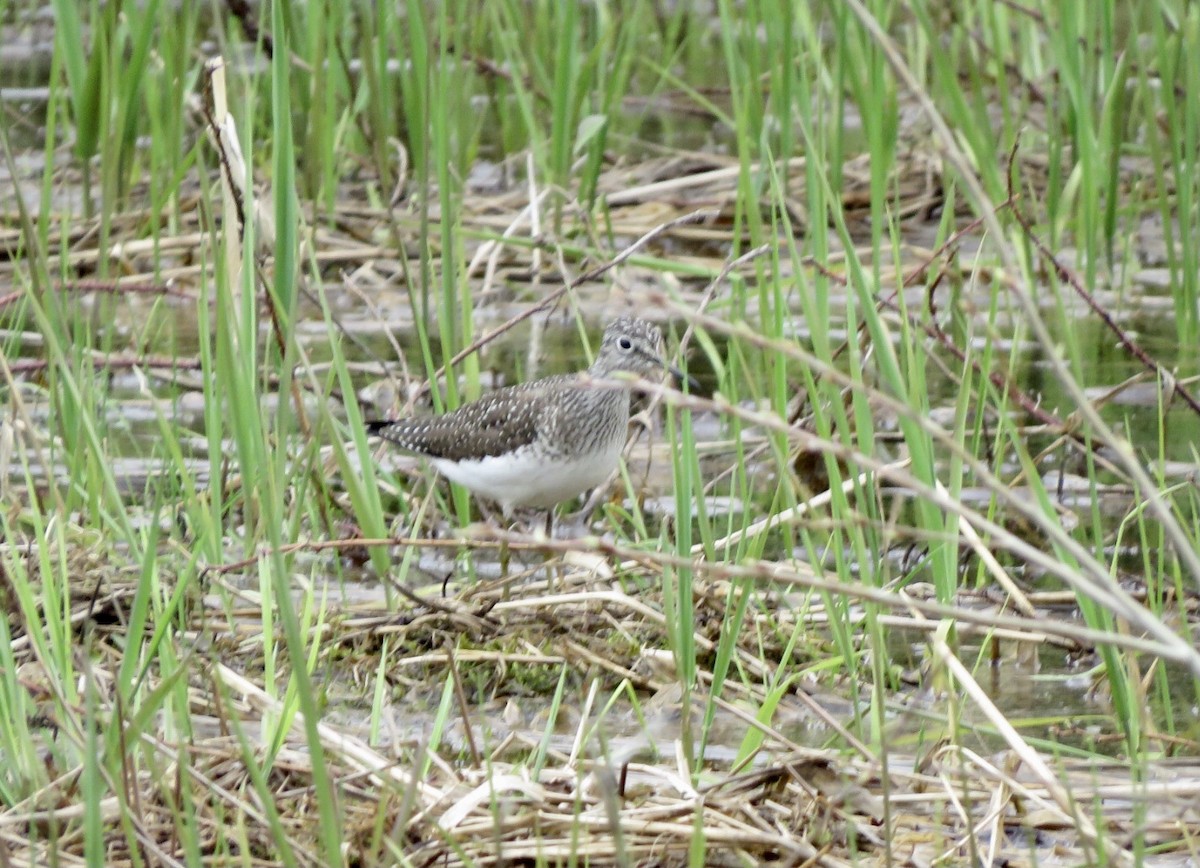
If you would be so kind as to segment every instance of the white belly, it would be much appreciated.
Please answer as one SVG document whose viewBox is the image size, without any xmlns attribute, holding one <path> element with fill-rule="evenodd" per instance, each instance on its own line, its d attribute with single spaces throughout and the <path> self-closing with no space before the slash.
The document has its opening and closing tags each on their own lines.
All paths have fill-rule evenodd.
<svg viewBox="0 0 1200 868">
<path fill-rule="evenodd" d="M 573 458 L 559 456 L 552 459 L 540 457 L 528 449 L 512 454 L 468 461 L 454 462 L 444 459 L 433 459 L 433 463 L 444 476 L 481 496 L 500 504 L 506 514 L 515 506 L 526 506 L 546 509 L 603 483 L 616 468 L 623 446 L 623 437 L 604 450 Z"/>
</svg>

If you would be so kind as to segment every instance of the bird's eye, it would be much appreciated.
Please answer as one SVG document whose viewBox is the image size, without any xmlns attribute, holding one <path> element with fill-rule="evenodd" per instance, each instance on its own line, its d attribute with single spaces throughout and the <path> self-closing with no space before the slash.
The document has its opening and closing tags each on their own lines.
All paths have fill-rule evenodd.
<svg viewBox="0 0 1200 868">
<path fill-rule="evenodd" d="M 619 347 L 624 350 L 628 350 L 632 348 L 632 343 L 630 339 L 625 337 L 621 337 L 618 342 Z"/>
</svg>

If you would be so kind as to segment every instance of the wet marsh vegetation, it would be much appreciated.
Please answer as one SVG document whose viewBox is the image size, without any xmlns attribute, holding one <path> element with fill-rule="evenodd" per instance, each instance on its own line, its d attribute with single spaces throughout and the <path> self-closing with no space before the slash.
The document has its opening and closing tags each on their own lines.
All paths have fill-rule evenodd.
<svg viewBox="0 0 1200 868">
<path fill-rule="evenodd" d="M 1185 2 L 1010 3 L 921 0 L 581 4 L 510 0 L 481 2 L 37 3 L 0 0 L 0 862 L 16 865 L 969 864 L 1200 864 L 1200 387 L 1198 202 L 1200 10 Z M 657 323 L 699 389 L 647 384 L 619 476 L 593 496 L 560 509 L 554 537 L 483 519 L 479 504 L 420 462 L 366 438 L 364 420 L 453 407 L 495 386 L 586 366 L 605 322 L 630 310 Z"/>
</svg>

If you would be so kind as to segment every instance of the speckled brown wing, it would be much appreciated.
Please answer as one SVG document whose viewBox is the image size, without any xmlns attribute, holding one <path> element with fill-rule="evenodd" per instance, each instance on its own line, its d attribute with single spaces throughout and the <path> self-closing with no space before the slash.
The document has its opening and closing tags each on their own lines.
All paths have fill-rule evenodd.
<svg viewBox="0 0 1200 868">
<path fill-rule="evenodd" d="M 505 454 L 535 441 L 542 421 L 540 417 L 546 407 L 545 394 L 569 387 L 577 379 L 573 374 L 547 378 L 486 393 L 479 399 L 439 416 L 417 417 L 370 423 L 368 431 L 409 451 L 429 457 L 457 461 L 473 460 Z"/>
</svg>

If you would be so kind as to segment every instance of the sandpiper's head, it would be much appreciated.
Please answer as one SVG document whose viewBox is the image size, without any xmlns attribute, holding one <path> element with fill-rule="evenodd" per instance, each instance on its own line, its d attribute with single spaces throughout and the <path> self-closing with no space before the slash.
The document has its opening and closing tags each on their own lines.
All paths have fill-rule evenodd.
<svg viewBox="0 0 1200 868">
<path fill-rule="evenodd" d="M 629 316 L 622 316 L 611 322 L 605 330 L 599 352 L 590 370 L 592 376 L 603 377 L 616 373 L 623 372 L 649 379 L 660 377 L 669 368 L 663 357 L 663 335 L 658 327 L 644 320 Z"/>
</svg>

